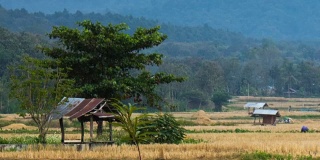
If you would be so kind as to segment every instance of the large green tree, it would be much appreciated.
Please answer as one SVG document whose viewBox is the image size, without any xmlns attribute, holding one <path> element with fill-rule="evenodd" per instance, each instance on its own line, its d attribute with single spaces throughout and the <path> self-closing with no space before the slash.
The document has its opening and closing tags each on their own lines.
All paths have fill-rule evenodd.
<svg viewBox="0 0 320 160">
<path fill-rule="evenodd" d="M 228 96 L 228 93 L 224 91 L 216 91 L 213 95 L 211 99 L 214 102 L 215 106 L 215 111 L 221 112 L 222 110 L 222 105 L 227 104 L 228 100 L 232 98 L 229 94 Z"/>
<path fill-rule="evenodd" d="M 152 48 L 161 44 L 167 37 L 159 32 L 160 27 L 154 27 L 149 29 L 139 28 L 131 35 L 125 32 L 130 28 L 125 24 L 114 25 L 110 24 L 105 26 L 98 22 L 94 23 L 87 20 L 79 23 L 79 28 L 74 29 L 63 26 L 58 27 L 54 27 L 52 31 L 48 36 L 52 39 L 58 39 L 59 46 L 51 48 L 43 48 L 44 53 L 55 59 L 59 59 L 62 63 L 63 67 L 72 69 L 68 73 L 69 78 L 75 79 L 77 88 L 80 88 L 84 91 L 78 96 L 87 97 L 96 97 L 124 99 L 132 98 L 137 100 L 141 99 L 153 106 L 157 105 L 163 99 L 155 93 L 156 85 L 178 81 L 181 82 L 183 78 L 162 72 L 152 73 L 147 66 L 161 65 L 162 61 L 163 55 L 158 53 L 141 53 L 149 51 L 148 49 Z"/>
<path fill-rule="evenodd" d="M 11 70 L 11 96 L 19 101 L 22 112 L 21 115 L 29 115 L 36 124 L 38 128 L 39 132 L 39 142 L 46 143 L 46 135 L 50 125 L 50 117 L 52 110 L 56 108 L 61 101 L 64 96 L 69 96 L 73 94 L 75 90 L 72 87 L 74 82 L 72 80 L 66 79 L 66 76 L 61 68 L 58 67 L 59 63 L 50 59 L 38 59 L 27 56 L 24 56 L 21 63 L 22 64 L 10 66 Z"/>
</svg>

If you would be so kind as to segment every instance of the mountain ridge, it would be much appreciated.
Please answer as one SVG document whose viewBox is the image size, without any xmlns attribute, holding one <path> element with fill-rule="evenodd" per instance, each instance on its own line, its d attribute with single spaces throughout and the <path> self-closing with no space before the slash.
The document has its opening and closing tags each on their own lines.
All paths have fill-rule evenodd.
<svg viewBox="0 0 320 160">
<path fill-rule="evenodd" d="M 319 40 L 320 34 L 320 29 L 318 29 L 320 25 L 320 9 L 320 1 L 310 0 L 306 4 L 306 1 L 294 0 L 287 1 L 267 0 L 254 1 L 252 0 L 243 0 L 239 1 L 229 0 L 190 0 L 186 1 L 178 0 L 173 1 L 165 0 L 159 1 L 145 0 L 141 1 L 119 0 L 110 0 L 106 1 L 100 0 L 93 1 L 83 0 L 69 0 L 65 2 L 57 0 L 46 1 L 36 0 L 21 0 L 17 1 L 7 0 L 0 0 L 0 4 L 6 8 L 11 9 L 21 8 L 23 7 L 30 12 L 34 12 L 41 11 L 45 13 L 52 13 L 66 9 L 72 13 L 78 10 L 84 13 L 88 13 L 92 12 L 99 13 L 106 13 L 108 12 L 137 17 L 143 17 L 150 19 L 157 20 L 164 23 L 171 23 L 175 25 L 188 26 L 197 26 L 208 25 L 216 29 L 226 29 L 235 32 L 239 32 L 247 36 L 254 38 L 270 38 L 280 40 Z"/>
</svg>

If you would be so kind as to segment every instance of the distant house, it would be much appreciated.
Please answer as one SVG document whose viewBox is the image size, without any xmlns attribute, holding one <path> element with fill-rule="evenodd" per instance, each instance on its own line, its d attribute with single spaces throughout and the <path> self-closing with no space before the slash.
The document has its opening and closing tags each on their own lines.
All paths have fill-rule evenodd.
<svg viewBox="0 0 320 160">
<path fill-rule="evenodd" d="M 254 117 L 254 124 L 256 124 L 256 120 L 258 117 L 259 121 L 258 124 L 261 125 L 276 125 L 276 121 L 277 117 L 281 117 L 281 116 L 278 110 L 264 109 L 257 109 L 252 113 L 251 117 Z M 262 122 L 261 123 L 260 118 L 262 118 Z"/>
<path fill-rule="evenodd" d="M 254 110 L 259 109 L 263 109 L 269 106 L 267 105 L 269 104 L 262 102 L 249 102 L 244 105 L 244 109 L 248 109 L 248 114 L 252 115 L 250 114 L 252 114 Z"/>
</svg>

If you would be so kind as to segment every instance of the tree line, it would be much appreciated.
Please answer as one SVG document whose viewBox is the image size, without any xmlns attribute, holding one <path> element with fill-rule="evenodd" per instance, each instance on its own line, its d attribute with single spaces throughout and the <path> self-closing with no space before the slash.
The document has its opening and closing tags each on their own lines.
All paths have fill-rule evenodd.
<svg viewBox="0 0 320 160">
<path fill-rule="evenodd" d="M 228 53 L 228 48 L 209 46 L 211 47 L 203 47 L 197 44 L 197 48 L 190 45 L 175 44 L 174 50 L 176 54 L 167 54 L 167 58 L 164 65 L 160 66 L 160 69 L 165 70 L 170 73 L 181 74 L 189 78 L 186 82 L 179 84 L 171 84 L 160 89 L 160 92 L 169 99 L 185 107 L 184 110 L 204 108 L 202 109 L 213 109 L 211 103 L 211 99 L 215 92 L 223 91 L 232 96 L 269 96 L 294 97 L 316 97 L 320 95 L 320 83 L 319 50 L 313 47 L 299 43 L 289 43 L 285 45 L 279 42 L 265 39 L 259 44 L 233 52 Z M 167 53 L 167 47 L 165 43 L 159 50 Z M 188 55 L 188 53 L 193 54 L 199 53 L 195 55 Z M 173 44 L 166 44 L 171 46 Z M 202 50 L 205 48 L 209 50 Z"/>
<path fill-rule="evenodd" d="M 183 77 L 187 79 L 184 83 L 178 83 L 162 84 L 157 87 L 157 93 L 163 97 L 168 102 L 172 104 L 167 109 L 174 110 L 207 109 L 214 109 L 214 105 L 212 101 L 213 95 L 220 92 L 226 93 L 230 96 L 248 95 L 261 96 L 311 97 L 315 97 L 319 95 L 319 65 L 318 61 L 320 57 L 318 46 L 312 43 L 287 41 L 276 41 L 268 39 L 259 40 L 247 38 L 240 34 L 222 30 L 214 30 L 208 26 L 196 27 L 184 27 L 167 24 L 161 24 L 159 30 L 169 37 L 158 46 L 145 50 L 156 53 L 162 53 L 164 57 L 163 64 L 158 67 L 150 66 L 147 68 L 153 72 L 162 71 Z M 122 22 L 127 22 L 133 26 L 128 25 L 131 29 L 127 30 L 123 30 L 123 32 L 133 35 L 132 29 L 141 26 L 154 26 L 159 22 L 108 13 L 104 15 L 93 13 L 85 14 L 78 12 L 71 14 L 67 10 L 49 15 L 41 13 L 29 13 L 25 10 L 6 10 L 0 7 L 1 12 L 5 13 L 0 16 L 2 22 L 0 45 L 0 72 L 1 76 L 0 91 L 0 112 L 5 113 L 17 112 L 17 104 L 8 97 L 9 89 L 8 85 L 9 81 L 7 66 L 13 62 L 19 62 L 22 54 L 27 54 L 33 57 L 39 57 L 44 56 L 36 49 L 46 45 L 53 46 L 57 45 L 55 41 L 49 40 L 44 34 L 50 26 L 59 26 L 64 25 L 73 28 L 77 28 L 76 23 L 71 24 L 71 22 L 84 18 L 93 19 L 93 22 L 104 18 L 104 23 L 111 22 L 118 24 Z M 34 20 L 38 20 L 38 28 L 31 25 Z M 7 20 L 12 18 L 11 25 Z M 46 27 L 40 27 L 42 23 Z M 25 25 L 20 24 L 23 21 Z M 16 27 L 21 25 L 20 29 Z"/>
</svg>

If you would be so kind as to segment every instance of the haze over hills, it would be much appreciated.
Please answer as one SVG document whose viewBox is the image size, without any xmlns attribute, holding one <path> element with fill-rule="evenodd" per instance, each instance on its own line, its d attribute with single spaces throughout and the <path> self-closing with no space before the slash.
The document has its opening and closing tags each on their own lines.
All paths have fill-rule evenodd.
<svg viewBox="0 0 320 160">
<path fill-rule="evenodd" d="M 30 12 L 35 12 L 52 13 L 66 9 L 73 14 L 78 10 L 84 13 L 94 12 L 97 13 L 105 13 L 109 12 L 124 15 L 131 15 L 135 17 L 142 17 L 176 25 L 189 26 L 199 26 L 208 25 L 217 29 L 225 29 L 236 32 L 240 32 L 247 36 L 257 38 L 269 38 L 281 40 L 319 40 L 320 34 L 320 9 L 320 1 L 312 0 L 305 1 L 297 0 L 285 0 L 281 1 L 275 0 L 243 0 L 239 1 L 231 0 L 174 0 L 176 1 L 164 0 L 159 1 L 147 0 L 134 1 L 128 0 L 97 0 L 93 1 L 85 0 L 70 0 L 66 1 L 56 0 L 45 1 L 39 0 L 0 0 L 0 4 L 7 9 L 19 9 L 24 8 Z"/>
<path fill-rule="evenodd" d="M 247 0 L 235 1 L 226 0 L 222 1 L 215 0 L 209 1 L 203 0 L 175 1 L 171 2 L 167 0 L 153 2 L 149 0 L 141 1 L 109 0 L 105 2 L 101 0 L 90 1 L 82 0 L 68 0 L 64 2 L 60 0 L 43 1 L 37 0 L 0 0 L 0 83 L 9 85 L 8 66 L 11 62 L 19 62 L 21 55 L 26 54 L 36 57 L 40 56 L 34 46 L 57 45 L 49 41 L 46 33 L 50 33 L 53 26 L 63 26 L 73 28 L 80 27 L 75 23 L 87 20 L 105 25 L 110 24 L 126 23 L 130 29 L 122 31 L 131 35 L 138 27 L 149 28 L 159 25 L 162 29 L 158 30 L 169 37 L 162 44 L 151 49 L 141 51 L 162 53 L 165 58 L 162 66 L 151 68 L 155 73 L 157 70 L 188 77 L 186 83 L 167 86 L 158 90 L 163 96 L 170 100 L 175 99 L 178 103 L 193 102 L 189 105 L 197 109 L 200 105 L 209 104 L 212 94 L 216 91 L 222 90 L 226 91 L 231 95 L 245 95 L 266 96 L 312 97 L 320 95 L 320 53 L 318 24 L 320 24 L 317 7 L 318 2 L 310 0 L 308 4 L 297 0 L 276 2 L 272 0 L 255 2 Z M 9 100 L 9 86 L 0 92 Z M 9 107 L 4 107 L 5 112 L 14 112 L 14 103 Z M 295 94 L 291 96 L 291 89 L 296 90 Z M 174 92 L 178 94 L 166 94 Z"/>
</svg>

